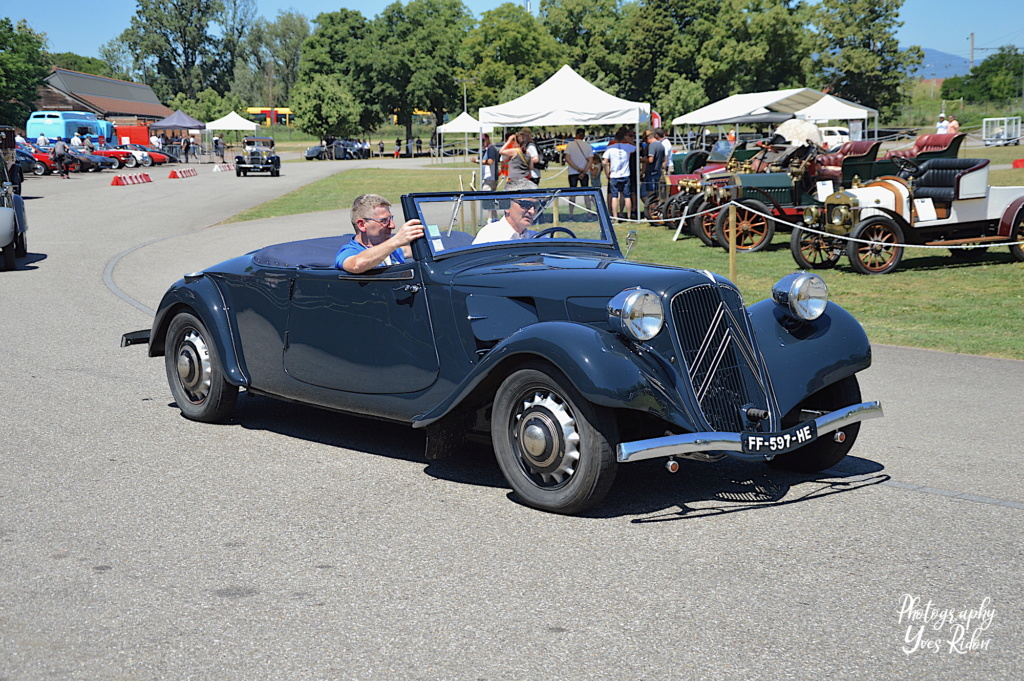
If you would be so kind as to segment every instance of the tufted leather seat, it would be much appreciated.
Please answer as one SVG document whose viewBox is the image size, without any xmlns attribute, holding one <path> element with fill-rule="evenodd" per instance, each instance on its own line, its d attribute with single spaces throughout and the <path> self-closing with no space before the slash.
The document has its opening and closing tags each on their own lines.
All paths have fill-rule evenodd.
<svg viewBox="0 0 1024 681">
<path fill-rule="evenodd" d="M 872 162 L 876 159 L 881 142 L 866 140 L 845 142 L 835 153 L 817 155 L 818 170 L 815 179 L 822 180 L 830 180 L 839 184 L 843 184 L 843 166 L 845 161 Z"/>
<path fill-rule="evenodd" d="M 961 134 L 931 134 L 919 136 L 915 141 L 914 145 L 909 149 L 893 150 L 886 153 L 883 158 L 887 159 L 897 156 L 909 158 L 916 158 L 922 155 L 933 157 L 941 156 L 948 157 L 956 157 L 965 135 Z"/>
<path fill-rule="evenodd" d="M 985 159 L 932 158 L 927 160 L 920 164 L 920 170 L 916 175 L 913 194 L 914 198 L 930 198 L 934 200 L 949 202 L 961 198 L 961 184 L 968 175 L 982 171 L 986 169 L 990 161 Z M 899 176 L 905 179 L 910 177 L 912 173 L 905 171 L 900 171 Z"/>
</svg>

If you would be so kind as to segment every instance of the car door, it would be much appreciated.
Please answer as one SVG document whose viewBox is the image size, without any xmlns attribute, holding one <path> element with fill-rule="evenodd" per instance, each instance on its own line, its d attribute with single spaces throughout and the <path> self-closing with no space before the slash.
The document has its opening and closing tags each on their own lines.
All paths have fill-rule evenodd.
<svg viewBox="0 0 1024 681">
<path fill-rule="evenodd" d="M 291 296 L 284 358 L 285 372 L 299 381 L 334 390 L 373 394 L 411 393 L 425 389 L 435 382 L 439 366 L 426 296 L 417 262 L 372 270 L 368 273 L 353 275 L 337 270 L 299 270 Z"/>
</svg>

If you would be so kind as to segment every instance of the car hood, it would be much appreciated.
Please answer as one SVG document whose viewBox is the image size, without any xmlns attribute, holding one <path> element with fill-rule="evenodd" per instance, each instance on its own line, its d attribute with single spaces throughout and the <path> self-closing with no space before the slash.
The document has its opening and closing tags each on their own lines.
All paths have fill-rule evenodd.
<svg viewBox="0 0 1024 681">
<path fill-rule="evenodd" d="M 625 289 L 643 287 L 663 296 L 697 284 L 724 280 L 705 271 L 623 260 L 620 256 L 605 256 L 596 254 L 576 255 L 561 253 L 535 253 L 477 262 L 454 274 L 450 284 L 457 289 L 467 289 L 465 293 L 482 293 L 520 297 L 560 299 L 577 298 L 594 298 L 602 306 L 607 299 Z"/>
</svg>

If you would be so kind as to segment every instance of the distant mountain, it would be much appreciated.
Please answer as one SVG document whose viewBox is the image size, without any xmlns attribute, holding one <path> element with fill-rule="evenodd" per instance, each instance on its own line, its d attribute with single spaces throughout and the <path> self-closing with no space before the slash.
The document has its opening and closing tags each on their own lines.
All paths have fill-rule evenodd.
<svg viewBox="0 0 1024 681">
<path fill-rule="evenodd" d="M 914 75 L 924 79 L 940 79 L 969 74 L 970 70 L 970 61 L 961 57 L 929 48 L 923 48 L 924 56 L 920 67 Z"/>
</svg>

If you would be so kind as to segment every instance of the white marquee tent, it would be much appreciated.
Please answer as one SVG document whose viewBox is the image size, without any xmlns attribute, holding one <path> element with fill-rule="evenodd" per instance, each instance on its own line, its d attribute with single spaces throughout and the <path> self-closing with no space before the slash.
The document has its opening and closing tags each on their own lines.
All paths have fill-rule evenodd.
<svg viewBox="0 0 1024 681">
<path fill-rule="evenodd" d="M 242 117 L 234 111 L 221 118 L 206 124 L 206 130 L 231 131 L 254 131 L 258 129 L 259 125 Z"/>
<path fill-rule="evenodd" d="M 463 112 L 457 117 L 448 123 L 437 127 L 436 131 L 442 136 L 438 143 L 443 151 L 443 135 L 453 133 L 464 133 L 465 155 L 469 157 L 468 142 L 468 134 L 473 133 L 479 140 L 479 136 L 483 133 L 489 133 L 493 131 L 493 126 L 481 123 L 467 112 Z"/>
<path fill-rule="evenodd" d="M 870 117 L 874 117 L 877 134 L 878 111 L 810 88 L 798 88 L 766 92 L 750 93 L 734 95 L 674 119 L 672 125 L 704 125 L 714 121 L 740 116 L 771 112 L 791 113 L 800 118 L 814 121 L 837 120 L 865 120 Z"/>
<path fill-rule="evenodd" d="M 632 124 L 637 131 L 639 138 L 639 125 L 650 120 L 650 103 L 634 102 L 616 97 L 593 85 L 567 65 L 563 65 L 553 76 L 523 96 L 500 105 L 481 108 L 479 114 L 481 123 L 504 127 L 531 126 L 567 126 Z M 638 167 L 636 177 L 638 185 L 640 180 Z"/>
<path fill-rule="evenodd" d="M 650 107 L 648 103 L 634 102 L 616 97 L 598 88 L 579 75 L 569 65 L 564 65 L 559 71 L 532 91 L 512 101 L 495 106 L 480 108 L 479 115 L 482 123 L 505 127 L 518 126 L 554 126 L 640 124 L 650 119 Z"/>
</svg>

